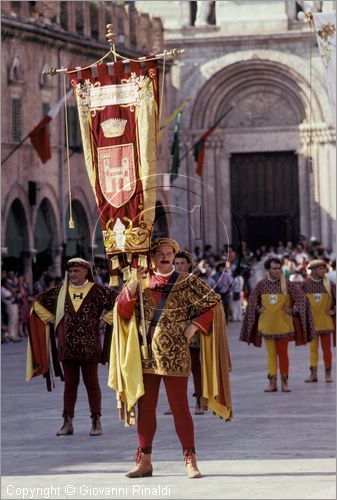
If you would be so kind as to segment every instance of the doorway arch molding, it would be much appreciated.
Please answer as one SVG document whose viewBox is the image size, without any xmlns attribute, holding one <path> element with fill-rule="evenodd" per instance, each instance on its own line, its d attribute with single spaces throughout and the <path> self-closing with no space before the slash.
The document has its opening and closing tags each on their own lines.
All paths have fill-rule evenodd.
<svg viewBox="0 0 337 500">
<path fill-rule="evenodd" d="M 212 125 L 217 117 L 220 109 L 226 109 L 247 85 L 259 85 L 263 88 L 275 88 L 278 92 L 282 91 L 297 114 L 302 117 L 302 121 L 316 123 L 326 122 L 331 125 L 332 121 L 331 111 L 324 80 L 317 68 L 315 63 L 320 61 L 312 61 L 312 87 L 310 92 L 310 68 L 309 61 L 298 56 L 273 50 L 250 50 L 231 53 L 208 62 L 199 68 L 204 81 L 203 87 L 199 89 L 190 118 L 190 128 L 202 130 Z M 310 97 L 311 99 L 311 117 L 310 114 Z M 191 93 L 191 86 L 188 92 Z"/>
</svg>

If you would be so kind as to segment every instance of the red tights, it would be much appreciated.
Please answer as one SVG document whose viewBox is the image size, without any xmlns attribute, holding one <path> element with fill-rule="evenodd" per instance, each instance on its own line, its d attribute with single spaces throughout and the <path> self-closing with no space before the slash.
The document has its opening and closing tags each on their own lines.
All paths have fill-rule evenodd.
<svg viewBox="0 0 337 500">
<path fill-rule="evenodd" d="M 72 418 L 74 417 L 74 412 L 77 396 L 77 392 L 80 379 L 80 368 L 81 370 L 83 379 L 87 392 L 91 414 L 101 414 L 101 392 L 98 377 L 98 363 L 92 362 L 63 361 L 62 365 L 63 365 L 65 383 L 64 388 L 64 413 L 68 415 Z"/>
<path fill-rule="evenodd" d="M 194 392 L 196 396 L 201 396 L 202 394 L 202 381 L 201 370 L 200 353 L 200 349 L 198 348 L 190 348 L 191 364 L 191 369 L 193 378 L 194 388 Z"/>
<path fill-rule="evenodd" d="M 139 399 L 138 406 L 138 420 L 137 427 L 139 446 L 144 452 L 151 453 L 153 439 L 157 428 L 156 411 L 158 400 L 160 383 L 163 378 L 165 387 L 169 404 L 173 415 L 176 432 L 183 449 L 190 449 L 194 451 L 194 429 L 193 420 L 189 409 L 187 393 L 188 377 L 170 376 L 164 376 L 149 374 L 143 374 L 145 394 Z"/>
</svg>

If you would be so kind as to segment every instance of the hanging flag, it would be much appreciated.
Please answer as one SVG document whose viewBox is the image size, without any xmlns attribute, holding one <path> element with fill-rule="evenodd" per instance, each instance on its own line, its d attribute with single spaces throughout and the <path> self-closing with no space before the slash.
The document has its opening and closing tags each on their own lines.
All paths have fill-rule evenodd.
<svg viewBox="0 0 337 500">
<path fill-rule="evenodd" d="M 325 69 L 327 85 L 334 125 L 336 126 L 336 15 L 335 11 L 330 13 L 313 13 L 314 25 L 316 33 L 318 45 L 322 62 L 323 62 Z"/>
<path fill-rule="evenodd" d="M 171 174 L 170 179 L 171 183 L 175 180 L 178 175 L 178 174 L 180 163 L 179 154 L 180 156 L 179 140 L 180 130 L 181 112 L 179 112 L 177 116 L 176 121 L 174 132 L 174 136 L 171 149 L 172 161 Z"/>
<path fill-rule="evenodd" d="M 233 107 L 229 107 L 224 114 L 221 115 L 219 119 L 215 122 L 213 126 L 209 128 L 193 146 L 193 153 L 195 160 L 197 163 L 196 174 L 200 176 L 202 175 L 203 167 L 204 163 L 205 149 L 205 143 L 207 139 L 211 134 L 215 130 L 222 120 L 228 113 Z"/>
<path fill-rule="evenodd" d="M 164 131 L 167 126 L 176 118 L 179 113 L 181 113 L 187 104 L 191 99 L 191 97 L 188 97 L 188 98 L 184 100 L 172 114 L 164 121 L 160 127 L 160 130 L 158 135 L 158 139 L 160 138 Z"/>
<path fill-rule="evenodd" d="M 48 123 L 53 119 L 47 114 L 29 134 L 30 139 L 32 144 L 36 151 L 40 159 L 43 164 L 47 162 L 51 157 L 51 150 L 49 138 Z"/>
<path fill-rule="evenodd" d="M 63 105 L 65 100 L 73 93 L 72 89 L 68 91 L 65 97 L 59 100 L 48 112 L 36 126 L 28 135 L 30 139 L 32 144 L 41 160 L 43 164 L 47 162 L 51 157 L 51 150 L 49 138 L 48 124 L 58 113 Z"/>
<path fill-rule="evenodd" d="M 75 92 L 77 103 L 86 169 L 96 198 L 102 230 L 105 250 L 109 257 L 110 275 L 117 279 L 118 269 L 122 269 L 124 279 L 128 279 L 131 267 L 144 266 L 144 261 L 149 255 L 155 213 L 156 197 L 156 153 L 158 122 L 158 61 L 149 59 L 140 61 L 129 61 L 130 69 L 126 73 L 123 61 L 116 61 L 113 66 L 102 63 L 95 68 L 77 69 L 68 74 Z"/>
</svg>

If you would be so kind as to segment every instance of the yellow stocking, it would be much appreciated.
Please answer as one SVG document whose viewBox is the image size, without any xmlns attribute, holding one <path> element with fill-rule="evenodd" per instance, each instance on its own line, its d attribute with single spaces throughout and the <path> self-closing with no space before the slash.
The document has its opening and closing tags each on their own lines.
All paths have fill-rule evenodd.
<svg viewBox="0 0 337 500">
<path fill-rule="evenodd" d="M 276 343 L 274 339 L 266 339 L 265 337 L 265 342 L 267 353 L 268 372 L 270 376 L 277 376 L 277 358 Z"/>
<path fill-rule="evenodd" d="M 318 341 L 318 337 L 315 337 L 310 343 L 310 366 L 315 367 L 319 366 L 318 365 L 319 356 L 318 351 L 319 345 Z"/>
</svg>

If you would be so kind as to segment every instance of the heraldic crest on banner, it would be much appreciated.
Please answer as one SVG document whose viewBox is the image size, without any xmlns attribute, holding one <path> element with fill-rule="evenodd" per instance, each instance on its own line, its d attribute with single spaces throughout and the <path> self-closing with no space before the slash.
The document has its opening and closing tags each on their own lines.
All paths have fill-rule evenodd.
<svg viewBox="0 0 337 500">
<path fill-rule="evenodd" d="M 136 176 L 134 158 L 133 144 L 119 145 L 97 148 L 98 158 L 98 168 L 99 182 L 103 195 L 108 203 L 110 203 L 113 207 L 118 208 L 126 204 L 135 192 L 136 184 Z"/>
<path fill-rule="evenodd" d="M 128 257 L 128 263 L 136 268 L 139 254 L 143 256 L 149 252 L 154 220 L 156 197 L 156 152 L 158 117 L 158 65 L 156 60 L 128 62 L 128 72 L 125 72 L 125 64 L 117 60 L 113 66 L 101 63 L 94 69 L 80 69 L 70 75 L 70 80 L 75 92 L 80 124 L 86 168 L 95 196 L 98 207 L 106 254 L 112 258 L 112 270 L 125 266 L 125 253 Z"/>
</svg>

